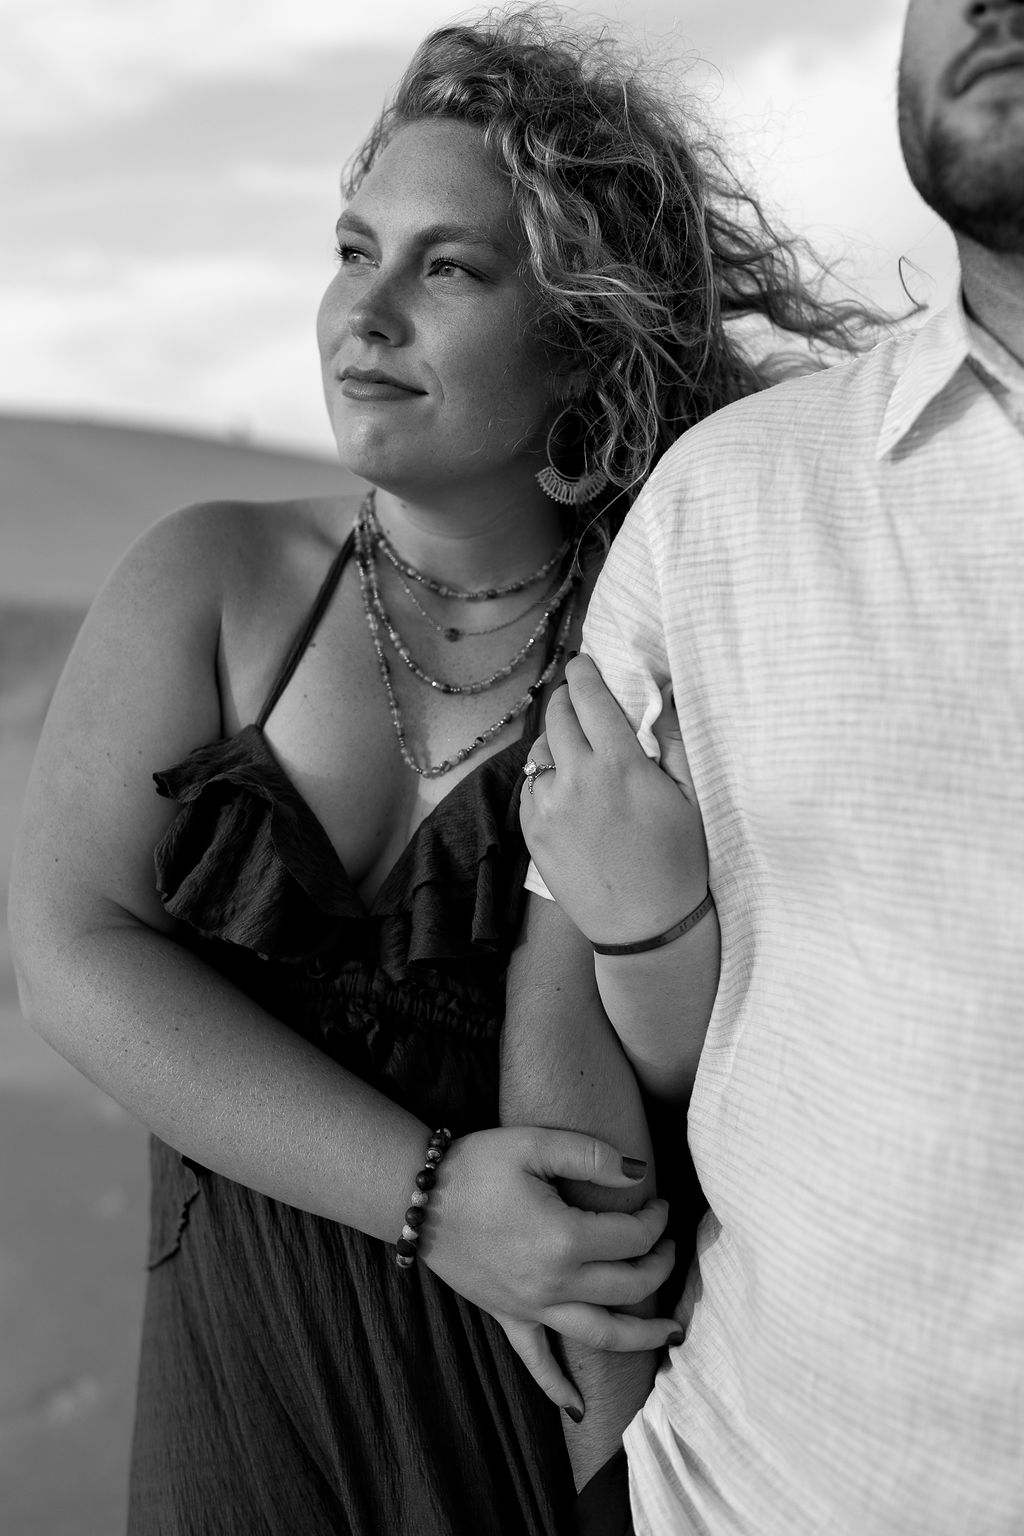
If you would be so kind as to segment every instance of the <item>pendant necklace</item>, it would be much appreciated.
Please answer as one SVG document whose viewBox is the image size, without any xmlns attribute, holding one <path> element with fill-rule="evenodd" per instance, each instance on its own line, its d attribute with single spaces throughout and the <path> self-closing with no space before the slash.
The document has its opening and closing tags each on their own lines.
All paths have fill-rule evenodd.
<svg viewBox="0 0 1024 1536">
<path fill-rule="evenodd" d="M 531 637 L 509 662 L 485 680 L 458 686 L 433 678 L 415 663 L 381 603 L 373 558 L 384 536 L 374 515 L 372 490 L 364 501 L 355 524 L 355 553 L 364 610 L 402 759 L 409 768 L 425 779 L 439 777 L 457 766 L 527 710 L 552 677 L 564 658 L 565 646 L 575 614 L 580 577 L 571 574 L 559 583 Z M 451 757 L 436 764 L 418 762 L 409 747 L 385 649 L 382 631 L 413 673 L 430 686 L 447 694 L 482 693 L 512 673 L 527 657 L 538 639 L 556 620 L 561 610 L 551 656 L 537 679 L 506 712 Z M 535 576 L 475 595 L 443 587 L 401 562 L 401 572 L 444 595 L 452 595 L 468 600 L 480 600 L 523 589 L 551 571 L 559 558 L 568 553 L 570 541 L 566 542 Z"/>
<path fill-rule="evenodd" d="M 399 570 L 395 569 L 399 583 L 412 604 L 419 612 L 427 623 L 446 640 L 453 643 L 462 639 L 493 634 L 518 623 L 545 602 L 553 591 L 553 587 L 542 593 L 518 614 L 498 624 L 470 630 L 440 623 L 419 600 L 415 592 Z"/>
</svg>

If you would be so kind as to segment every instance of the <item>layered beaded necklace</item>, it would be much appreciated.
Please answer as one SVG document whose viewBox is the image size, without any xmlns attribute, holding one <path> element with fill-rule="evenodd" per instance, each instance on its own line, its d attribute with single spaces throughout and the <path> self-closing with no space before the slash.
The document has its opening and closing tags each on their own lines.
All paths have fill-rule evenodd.
<svg viewBox="0 0 1024 1536">
<path fill-rule="evenodd" d="M 572 540 L 566 539 L 546 562 L 530 575 L 503 584 L 474 591 L 448 587 L 403 561 L 394 548 L 375 514 L 375 493 L 371 489 L 360 508 L 360 517 L 365 519 L 377 549 L 401 575 L 419 584 L 438 596 L 469 602 L 479 602 L 517 593 L 535 584 L 548 574 L 563 560 L 569 549 Z"/>
<path fill-rule="evenodd" d="M 529 614 L 546 602 L 554 589 L 554 584 L 544 591 L 519 613 L 497 624 L 468 630 L 452 625 L 442 625 L 419 600 L 413 588 L 401 573 L 396 570 L 397 579 L 412 604 L 431 628 L 449 642 L 456 642 L 462 639 L 493 634 L 517 624 Z"/>
<path fill-rule="evenodd" d="M 449 588 L 404 563 L 390 544 L 375 515 L 373 490 L 364 499 L 355 523 L 354 551 L 365 613 L 401 755 L 407 766 L 424 778 L 436 778 L 448 772 L 497 735 L 508 724 L 523 714 L 554 674 L 564 655 L 564 648 L 574 616 L 579 578 L 570 570 L 546 600 L 540 598 L 517 617 L 522 619 L 544 600 L 542 615 L 525 643 L 519 647 L 510 660 L 488 677 L 459 685 L 432 676 L 415 660 L 383 604 L 374 557 L 380 551 L 402 578 L 419 583 L 437 595 L 475 603 L 521 591 L 546 577 L 569 552 L 570 540 L 531 575 L 506 584 L 473 592 Z M 529 656 L 540 639 L 557 621 L 558 627 L 550 658 L 537 679 L 501 717 L 452 756 L 435 765 L 416 761 L 408 742 L 384 647 L 384 634 L 411 673 L 424 683 L 445 695 L 475 695 L 486 691 L 512 674 Z M 494 632 L 517 621 L 510 620 L 489 630 L 459 631 L 457 635 Z"/>
</svg>

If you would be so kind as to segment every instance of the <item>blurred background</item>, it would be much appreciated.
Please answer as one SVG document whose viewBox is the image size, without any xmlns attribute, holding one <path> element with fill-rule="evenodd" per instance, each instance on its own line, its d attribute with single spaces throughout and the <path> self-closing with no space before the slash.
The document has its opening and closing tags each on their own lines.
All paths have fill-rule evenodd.
<svg viewBox="0 0 1024 1536">
<path fill-rule="evenodd" d="M 119 554 L 151 521 L 180 503 L 211 497 L 325 493 L 343 487 L 322 408 L 313 327 L 318 299 L 331 274 L 339 174 L 419 40 L 434 25 L 476 12 L 429 0 L 0 0 L 0 187 L 5 227 L 0 272 L 0 891 L 5 892 L 13 830 L 34 744 L 51 690 L 87 604 Z M 5 1536 L 111 1536 L 123 1528 L 131 1403 L 143 1279 L 145 1137 L 140 1127 L 30 1034 L 19 1017 L 5 929 L 0 921 L 0 1528 Z M 863 0 L 851 7 L 806 0 L 605 0 L 599 7 L 562 6 L 634 41 L 720 125 L 735 161 L 772 208 L 835 261 L 840 279 L 887 308 L 904 306 L 903 280 L 923 302 L 942 299 L 955 276 L 951 242 L 908 185 L 895 130 L 895 80 L 903 0 Z"/>
</svg>

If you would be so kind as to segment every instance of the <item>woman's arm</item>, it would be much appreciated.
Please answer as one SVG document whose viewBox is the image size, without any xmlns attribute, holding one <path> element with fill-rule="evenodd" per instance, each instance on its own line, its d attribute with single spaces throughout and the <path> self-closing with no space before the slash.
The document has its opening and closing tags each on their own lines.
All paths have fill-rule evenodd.
<svg viewBox="0 0 1024 1536">
<path fill-rule="evenodd" d="M 554 902 L 531 896 L 524 925 L 510 968 L 505 1024 L 503 1030 L 501 1108 L 503 1123 L 567 1127 L 639 1149 L 650 1162 L 646 1178 L 633 1189 L 609 1189 L 578 1181 L 559 1181 L 564 1198 L 584 1209 L 634 1211 L 654 1192 L 654 1170 L 644 1113 L 636 1080 L 604 1013 L 596 986 L 590 945 Z M 655 1351 L 615 1355 L 562 1340 L 561 1356 L 581 1393 L 587 1409 L 582 1424 L 566 1423 L 566 1437 L 578 1489 L 583 1487 L 620 1446 L 623 1431 L 650 1391 L 657 1361 Z M 645 1316 L 654 1310 L 653 1297 L 636 1309 Z"/>
<path fill-rule="evenodd" d="M 551 893 L 591 943 L 620 945 L 649 939 L 671 928 L 701 903 L 707 891 L 708 863 L 702 823 L 675 719 L 663 719 L 658 730 L 664 768 L 646 756 L 590 657 L 579 656 L 567 668 L 567 686 L 554 693 L 546 717 L 546 731 L 532 749 L 535 760 L 555 762 L 556 772 L 542 775 L 521 799 L 521 821 L 532 855 Z M 714 908 L 692 928 L 663 946 L 625 955 L 593 957 L 603 1006 L 642 1085 L 653 1098 L 684 1106 L 688 1099 L 719 981 L 720 935 Z"/>
<path fill-rule="evenodd" d="M 394 1242 L 431 1129 L 347 1072 L 239 992 L 179 943 L 154 888 L 152 851 L 174 812 L 153 791 L 151 772 L 222 734 L 217 664 L 225 572 L 246 555 L 237 519 L 205 511 L 168 519 L 134 549 L 99 597 L 69 660 L 41 738 L 15 857 L 10 918 L 24 1012 L 53 1046 L 169 1143 L 198 1162 L 273 1197 Z M 609 1318 L 603 1307 L 636 1301 L 660 1283 L 666 1266 L 658 1255 L 630 1263 L 656 1243 L 665 1219 L 658 1206 L 631 1215 L 595 1216 L 571 1210 L 559 1200 L 549 1178 L 570 1173 L 628 1186 L 619 1157 L 592 1139 L 527 1130 L 487 1132 L 459 1139 L 446 1157 L 421 1250 L 423 1261 L 468 1298 L 497 1315 L 610 1338 L 614 1347 L 635 1348 L 639 1329 L 661 1340 L 670 1325 Z M 578 1400 L 562 1385 L 551 1394 L 561 1403 Z"/>
</svg>

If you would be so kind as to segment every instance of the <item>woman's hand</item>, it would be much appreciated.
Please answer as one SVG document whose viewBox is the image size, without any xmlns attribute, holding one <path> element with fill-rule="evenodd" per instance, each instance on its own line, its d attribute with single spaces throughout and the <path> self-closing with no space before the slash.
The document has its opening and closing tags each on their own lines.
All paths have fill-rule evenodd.
<svg viewBox="0 0 1024 1536">
<path fill-rule="evenodd" d="M 562 1178 L 626 1188 L 643 1176 L 647 1164 L 633 1165 L 607 1143 L 577 1132 L 532 1128 L 508 1128 L 477 1133 L 456 1140 L 442 1163 L 419 1256 L 455 1290 L 496 1317 L 539 1385 L 558 1406 L 582 1412 L 581 1396 L 564 1374 L 545 1332 L 547 1328 L 592 1347 L 612 1351 L 659 1350 L 678 1329 L 672 1320 L 620 1315 L 615 1309 L 640 1303 L 664 1283 L 672 1269 L 675 1248 L 663 1235 L 668 1204 L 651 1199 L 634 1214 L 589 1212 L 569 1206 L 561 1198 L 552 1181 Z"/>
<path fill-rule="evenodd" d="M 546 711 L 546 729 L 530 752 L 534 762 L 554 762 L 556 771 L 539 775 L 520 797 L 521 825 L 534 860 L 553 897 L 592 943 L 626 943 L 649 938 L 676 923 L 701 901 L 707 888 L 707 848 L 674 708 L 665 709 L 656 728 L 663 764 L 648 758 L 591 658 L 581 655 L 567 665 L 565 686 L 556 690 Z"/>
</svg>

